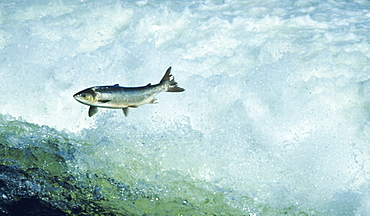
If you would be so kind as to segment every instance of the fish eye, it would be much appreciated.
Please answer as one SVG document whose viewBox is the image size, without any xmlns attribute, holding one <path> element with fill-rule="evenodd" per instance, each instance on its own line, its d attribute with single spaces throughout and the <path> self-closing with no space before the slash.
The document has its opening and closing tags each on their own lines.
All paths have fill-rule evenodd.
<svg viewBox="0 0 370 216">
<path fill-rule="evenodd" d="M 81 93 L 80 95 L 81 97 L 85 97 L 88 96 L 84 93 Z"/>
</svg>

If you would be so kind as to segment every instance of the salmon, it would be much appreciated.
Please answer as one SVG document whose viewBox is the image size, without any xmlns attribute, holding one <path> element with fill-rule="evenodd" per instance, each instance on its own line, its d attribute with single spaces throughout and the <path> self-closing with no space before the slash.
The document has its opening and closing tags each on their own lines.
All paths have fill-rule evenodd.
<svg viewBox="0 0 370 216">
<path fill-rule="evenodd" d="M 88 116 L 90 117 L 97 113 L 99 108 L 122 109 L 125 116 L 128 116 L 128 108 L 136 108 L 144 104 L 155 104 L 159 101 L 154 97 L 158 94 L 162 92 L 182 92 L 185 90 L 178 86 L 174 79 L 173 75 L 171 73 L 171 67 L 169 67 L 163 77 L 158 84 L 153 85 L 149 83 L 145 86 L 135 87 L 127 87 L 119 86 L 119 84 L 103 86 L 96 86 L 85 89 L 73 95 L 76 100 L 81 103 L 89 106 Z"/>
</svg>

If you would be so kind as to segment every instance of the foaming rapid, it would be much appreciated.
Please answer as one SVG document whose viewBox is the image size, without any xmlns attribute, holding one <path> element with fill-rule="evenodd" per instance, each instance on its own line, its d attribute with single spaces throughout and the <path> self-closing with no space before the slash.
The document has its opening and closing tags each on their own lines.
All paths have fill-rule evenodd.
<svg viewBox="0 0 370 216">
<path fill-rule="evenodd" d="M 157 205 L 171 213 L 197 214 L 201 212 L 219 215 L 280 215 L 366 215 L 370 214 L 369 173 L 370 166 L 369 135 L 370 74 L 368 65 L 370 56 L 369 31 L 370 5 L 365 1 L 241 1 L 193 1 L 184 2 L 172 1 L 104 1 L 75 1 L 67 3 L 52 1 L 33 2 L 23 1 L 0 3 L 0 36 L 1 76 L 0 83 L 1 115 L 9 114 L 19 119 L 6 118 L 2 121 L 4 145 L 17 141 L 17 148 L 29 145 L 30 139 L 39 140 L 53 128 L 58 131 L 58 140 L 73 139 L 73 149 L 64 170 L 71 170 L 69 174 L 83 182 L 75 188 L 91 188 L 83 199 L 109 202 L 100 207 L 109 212 L 113 206 L 123 209 L 119 214 L 167 214 L 153 207 Z M 157 82 L 170 65 L 179 85 L 187 90 L 181 94 L 158 94 L 159 103 L 132 109 L 127 119 L 120 111 L 103 109 L 91 119 L 87 115 L 87 108 L 74 100 L 72 95 L 84 88 L 102 85 L 140 86 Z M 30 132 L 27 136 L 14 132 L 11 124 Z M 119 200 L 131 201 L 127 206 L 118 205 Z M 137 197 L 121 194 L 122 190 L 129 191 Z M 54 203 L 53 206 L 67 212 L 68 207 L 61 207 Z M 47 142 L 40 142 L 36 144 L 44 149 Z M 38 193 L 44 201 L 48 193 Z M 65 200 L 78 200 L 75 194 Z M 75 201 L 72 208 L 84 203 Z M 30 124 L 29 129 L 24 129 L 22 124 Z M 132 206 L 136 199 L 140 205 Z M 7 160 L 17 162 L 16 157 Z M 10 166 L 2 160 L 2 165 Z"/>
</svg>

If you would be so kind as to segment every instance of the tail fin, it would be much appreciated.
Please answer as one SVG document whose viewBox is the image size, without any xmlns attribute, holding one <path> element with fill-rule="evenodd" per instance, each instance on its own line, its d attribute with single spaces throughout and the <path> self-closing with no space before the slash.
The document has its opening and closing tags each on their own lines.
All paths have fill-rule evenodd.
<svg viewBox="0 0 370 216">
<path fill-rule="evenodd" d="M 169 81 L 170 84 L 167 90 L 165 91 L 168 92 L 181 92 L 186 90 L 182 88 L 177 86 L 177 82 L 175 82 L 173 75 L 171 73 L 171 67 L 169 67 L 166 72 L 162 79 L 161 78 L 160 84 L 165 83 L 163 82 Z"/>
</svg>

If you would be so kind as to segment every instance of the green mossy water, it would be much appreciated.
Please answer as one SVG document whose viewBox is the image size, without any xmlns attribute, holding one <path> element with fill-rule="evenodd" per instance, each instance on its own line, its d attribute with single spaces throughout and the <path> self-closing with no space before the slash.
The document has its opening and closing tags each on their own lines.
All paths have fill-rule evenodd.
<svg viewBox="0 0 370 216">
<path fill-rule="evenodd" d="M 252 198 L 240 196 L 231 203 L 227 192 L 208 183 L 197 181 L 173 171 L 162 171 L 154 177 L 152 172 L 159 172 L 156 166 L 146 161 L 144 156 L 126 148 L 127 164 L 126 170 L 121 168 L 116 170 L 113 164 L 106 165 L 106 163 L 94 150 L 96 146 L 93 139 L 80 140 L 76 135 L 65 132 L 60 132 L 46 126 L 40 126 L 15 119 L 9 116 L 0 115 L 0 213 L 6 215 L 152 215 L 292 215 L 316 215 L 303 212 L 293 206 L 287 209 L 279 210 L 254 202 Z M 135 174 L 144 172 L 148 175 L 140 178 Z M 240 206 L 244 206 L 243 210 Z"/>
<path fill-rule="evenodd" d="M 95 145 L 92 143 L 87 143 L 72 137 L 68 133 L 60 132 L 45 126 L 40 126 L 17 120 L 10 117 L 0 115 L 0 144 L 1 148 L 0 155 L 0 193 L 1 197 L 0 204 L 1 213 L 10 215 L 21 214 L 14 205 L 23 205 L 30 214 L 63 215 L 151 215 L 243 215 L 242 211 L 232 208 L 225 202 L 225 198 L 222 192 L 212 192 L 196 186 L 194 181 L 185 178 L 175 173 L 163 173 L 162 179 L 174 177 L 174 181 L 163 182 L 163 185 L 153 184 L 142 179 L 138 179 L 134 182 L 132 176 L 127 176 L 128 183 L 116 179 L 99 172 L 80 170 L 77 161 L 84 160 L 75 156 L 81 156 L 81 146 Z M 156 192 L 163 189 L 167 190 L 169 194 L 174 194 L 173 188 L 182 188 L 180 195 L 188 194 L 187 198 L 164 195 Z M 195 204 L 188 200 L 192 195 L 195 201 L 204 200 Z M 27 208 L 28 205 L 38 206 L 38 208 Z M 134 169 L 140 169 L 140 164 Z"/>
</svg>

